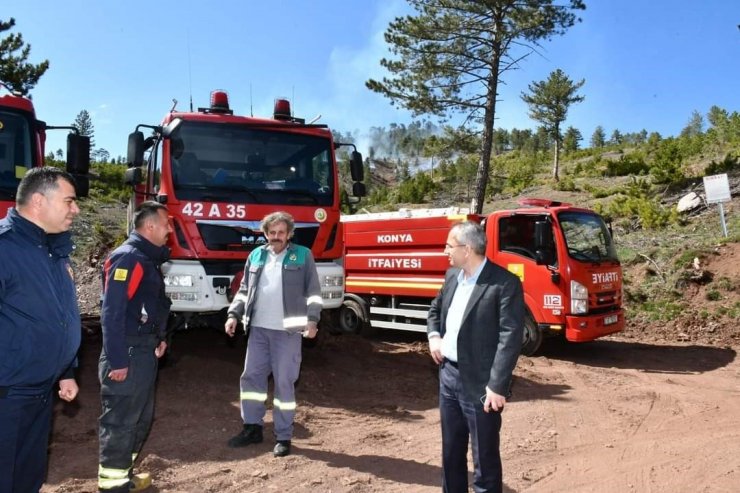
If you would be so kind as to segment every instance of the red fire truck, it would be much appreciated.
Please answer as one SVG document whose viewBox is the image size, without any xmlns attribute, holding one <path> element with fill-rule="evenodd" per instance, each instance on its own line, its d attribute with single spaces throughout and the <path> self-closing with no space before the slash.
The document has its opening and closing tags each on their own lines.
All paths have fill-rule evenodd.
<svg viewBox="0 0 740 493">
<path fill-rule="evenodd" d="M 518 275 L 523 283 L 527 312 L 522 353 L 528 355 L 535 353 L 547 333 L 563 334 L 568 341 L 588 341 L 622 330 L 625 322 L 622 304 L 622 272 L 609 229 L 601 217 L 594 212 L 564 203 L 537 199 L 523 199 L 518 209 L 497 211 L 487 216 L 474 215 L 458 209 L 401 210 L 396 212 L 342 216 L 345 247 L 345 300 L 339 314 L 339 325 L 343 331 L 371 333 L 382 328 L 426 332 L 426 319 L 430 303 L 441 287 L 449 262 L 443 251 L 449 230 L 454 223 L 465 220 L 483 222 L 488 240 L 487 258 Z"/>
<path fill-rule="evenodd" d="M 44 122 L 36 119 L 34 108 L 31 100 L 8 90 L 6 85 L 0 82 L 0 90 L 6 90 L 7 94 L 0 95 L 0 217 L 4 217 L 8 209 L 15 205 L 15 195 L 18 184 L 29 168 L 43 166 L 46 130 L 55 129 L 68 129 L 74 132 L 68 135 L 67 144 L 67 170 L 75 176 L 78 196 L 86 196 L 89 188 L 88 176 L 90 147 L 89 138 L 78 135 L 75 127 L 50 127 Z"/>
<path fill-rule="evenodd" d="M 289 100 L 276 99 L 273 118 L 260 118 L 235 115 L 230 108 L 226 91 L 213 91 L 209 107 L 191 111 L 170 110 L 160 125 L 139 125 L 129 137 L 128 160 L 131 166 L 125 173 L 125 182 L 134 187 L 128 213 L 144 200 L 154 200 L 167 205 L 174 232 L 168 245 L 172 251 L 171 260 L 163 266 L 167 293 L 173 302 L 174 328 L 191 321 L 194 314 L 213 314 L 226 309 L 238 284 L 247 254 L 266 241 L 260 230 L 260 221 L 266 214 L 279 210 L 290 212 L 297 221 L 293 241 L 311 249 L 317 263 L 325 310 L 337 308 L 342 304 L 344 272 L 341 263 L 343 248 L 340 225 L 340 186 L 335 150 L 344 144 L 335 142 L 327 125 L 311 124 L 292 116 Z M 355 149 L 349 154 L 354 196 L 364 196 L 362 157 Z M 145 139 L 141 127 L 154 131 Z"/>
</svg>

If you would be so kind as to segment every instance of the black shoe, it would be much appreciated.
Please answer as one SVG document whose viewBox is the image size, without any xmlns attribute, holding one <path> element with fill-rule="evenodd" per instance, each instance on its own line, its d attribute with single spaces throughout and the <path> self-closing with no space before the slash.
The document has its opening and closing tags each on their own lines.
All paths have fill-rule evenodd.
<svg viewBox="0 0 740 493">
<path fill-rule="evenodd" d="M 262 426 L 253 424 L 245 424 L 241 432 L 228 440 L 228 447 L 235 448 L 242 447 L 252 444 L 262 443 L 263 439 L 263 431 Z"/>
<path fill-rule="evenodd" d="M 291 440 L 279 440 L 276 444 L 273 451 L 273 455 L 276 457 L 285 457 L 291 453 Z"/>
</svg>

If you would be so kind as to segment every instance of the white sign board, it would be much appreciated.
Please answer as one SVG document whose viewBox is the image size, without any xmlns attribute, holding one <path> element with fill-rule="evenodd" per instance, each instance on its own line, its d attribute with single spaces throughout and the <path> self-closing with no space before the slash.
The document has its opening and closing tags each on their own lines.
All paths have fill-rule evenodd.
<svg viewBox="0 0 740 493">
<path fill-rule="evenodd" d="M 718 175 L 706 176 L 703 179 L 706 195 L 707 203 L 718 203 L 730 201 L 731 197 L 728 178 L 727 174 L 722 174 Z"/>
</svg>

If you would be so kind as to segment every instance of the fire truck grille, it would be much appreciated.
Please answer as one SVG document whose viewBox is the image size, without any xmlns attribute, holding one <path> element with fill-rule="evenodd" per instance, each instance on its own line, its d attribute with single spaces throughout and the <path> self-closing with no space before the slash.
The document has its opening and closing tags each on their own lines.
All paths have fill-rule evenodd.
<svg viewBox="0 0 740 493">
<path fill-rule="evenodd" d="M 222 225 L 217 224 L 199 223 L 198 227 L 200 235 L 208 250 L 215 251 L 240 251 L 251 252 L 254 248 L 266 243 L 265 237 L 260 233 L 241 227 L 226 224 Z M 312 248 L 318 232 L 318 225 L 296 225 L 293 242 L 307 247 Z"/>
<path fill-rule="evenodd" d="M 592 293 L 590 297 L 590 313 L 598 313 L 611 311 L 613 308 L 619 305 L 619 293 L 616 291 L 605 291 L 607 292 Z"/>
</svg>

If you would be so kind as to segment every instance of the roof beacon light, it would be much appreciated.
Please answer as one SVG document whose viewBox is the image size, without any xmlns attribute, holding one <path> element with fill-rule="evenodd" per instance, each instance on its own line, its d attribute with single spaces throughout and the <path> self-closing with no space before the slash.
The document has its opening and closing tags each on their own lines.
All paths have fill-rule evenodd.
<svg viewBox="0 0 740 493">
<path fill-rule="evenodd" d="M 279 120 L 290 120 L 292 119 L 290 103 L 288 99 L 276 99 L 274 106 L 274 119 Z"/>
<path fill-rule="evenodd" d="M 210 95 L 210 103 L 211 111 L 216 112 L 224 112 L 229 110 L 228 96 L 226 92 L 222 90 L 213 90 Z"/>
</svg>

